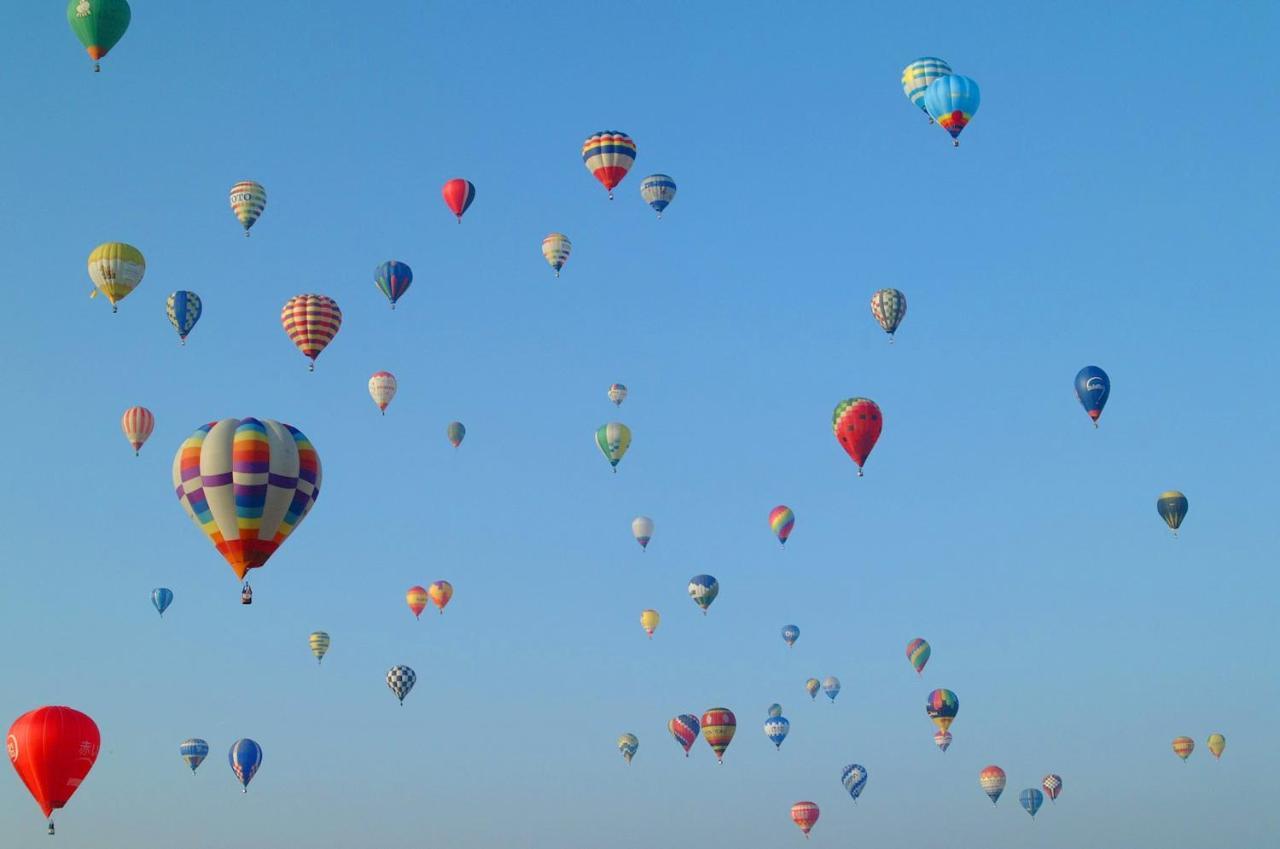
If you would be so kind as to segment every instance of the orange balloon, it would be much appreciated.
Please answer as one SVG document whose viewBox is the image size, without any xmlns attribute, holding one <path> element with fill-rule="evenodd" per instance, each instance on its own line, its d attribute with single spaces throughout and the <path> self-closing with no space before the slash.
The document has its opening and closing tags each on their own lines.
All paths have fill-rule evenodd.
<svg viewBox="0 0 1280 849">
<path fill-rule="evenodd" d="M 439 613 L 443 613 L 445 607 L 449 602 L 453 594 L 453 587 L 448 581 L 440 580 L 433 583 L 430 587 L 428 591 L 431 600 L 439 609 Z"/>
<path fill-rule="evenodd" d="M 406 592 L 406 602 L 417 619 L 420 615 L 427 605 L 429 596 L 427 590 L 420 586 L 415 585 Z"/>
</svg>

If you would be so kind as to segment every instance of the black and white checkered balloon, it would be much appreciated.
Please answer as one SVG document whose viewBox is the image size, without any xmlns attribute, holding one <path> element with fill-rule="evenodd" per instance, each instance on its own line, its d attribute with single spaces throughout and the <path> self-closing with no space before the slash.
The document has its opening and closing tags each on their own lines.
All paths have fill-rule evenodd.
<svg viewBox="0 0 1280 849">
<path fill-rule="evenodd" d="M 399 665 L 391 668 L 388 672 L 386 677 L 387 685 L 402 704 L 404 699 L 412 689 L 416 682 L 416 673 L 409 666 Z"/>
</svg>

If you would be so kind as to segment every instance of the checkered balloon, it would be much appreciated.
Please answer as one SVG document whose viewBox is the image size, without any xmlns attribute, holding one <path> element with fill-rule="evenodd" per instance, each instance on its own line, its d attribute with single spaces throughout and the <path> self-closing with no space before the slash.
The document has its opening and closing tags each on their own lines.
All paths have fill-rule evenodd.
<svg viewBox="0 0 1280 849">
<path fill-rule="evenodd" d="M 416 682 L 416 673 L 409 666 L 399 665 L 391 668 L 388 672 L 386 677 L 387 685 L 402 704 L 404 699 L 412 689 Z"/>
</svg>

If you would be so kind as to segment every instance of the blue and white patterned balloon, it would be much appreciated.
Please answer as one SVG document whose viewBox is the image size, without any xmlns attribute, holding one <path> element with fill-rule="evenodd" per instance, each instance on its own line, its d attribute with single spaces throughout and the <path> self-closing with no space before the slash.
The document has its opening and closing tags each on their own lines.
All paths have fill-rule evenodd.
<svg viewBox="0 0 1280 849">
<path fill-rule="evenodd" d="M 764 724 L 764 732 L 775 745 L 779 749 L 789 732 L 789 721 L 784 717 L 780 715 L 769 718 Z"/>
<path fill-rule="evenodd" d="M 865 787 L 868 776 L 866 768 L 859 764 L 850 764 L 843 769 L 841 779 L 843 785 L 853 800 L 857 800 Z"/>
</svg>

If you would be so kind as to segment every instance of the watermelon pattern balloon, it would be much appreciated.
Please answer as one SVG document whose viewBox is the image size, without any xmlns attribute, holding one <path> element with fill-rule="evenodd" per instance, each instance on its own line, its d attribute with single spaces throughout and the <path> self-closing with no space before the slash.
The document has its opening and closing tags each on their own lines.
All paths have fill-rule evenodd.
<svg viewBox="0 0 1280 849">
<path fill-rule="evenodd" d="M 460 224 L 464 214 L 474 201 L 476 192 L 474 184 L 467 180 L 459 178 L 455 178 L 447 181 L 442 188 L 442 196 L 447 206 Z"/>
<path fill-rule="evenodd" d="M 640 190 L 643 200 L 647 203 L 656 211 L 658 220 L 662 219 L 662 213 L 675 197 L 677 189 L 675 182 L 670 176 L 663 174 L 654 174 L 642 179 Z"/>
<path fill-rule="evenodd" d="M 899 290 L 891 288 L 883 288 L 874 293 L 870 302 L 871 309 L 873 316 L 887 334 L 892 344 L 895 333 L 907 313 L 907 302 L 904 294 Z"/>
<path fill-rule="evenodd" d="M 785 545 L 795 525 L 795 516 L 793 511 L 785 505 L 781 505 L 772 509 L 769 514 L 769 526 L 778 539 L 781 545 Z"/>
<path fill-rule="evenodd" d="M 693 715 L 683 714 L 672 718 L 668 723 L 668 730 L 676 741 L 684 750 L 686 758 L 699 735 L 700 725 L 698 718 Z"/>
<path fill-rule="evenodd" d="M 922 675 L 923 670 L 931 655 L 931 648 L 928 642 L 922 638 L 915 638 L 907 645 L 906 652 L 906 656 L 918 675 Z"/>
<path fill-rule="evenodd" d="M 559 278 L 561 270 L 571 255 L 572 245 L 568 237 L 560 233 L 552 233 L 543 238 L 542 245 L 542 253 L 546 261 L 553 269 L 557 278 Z"/>
<path fill-rule="evenodd" d="M 87 265 L 89 276 L 95 287 L 90 297 L 94 297 L 101 292 L 112 306 L 112 313 L 117 312 L 119 302 L 129 295 L 140 283 L 144 275 L 146 267 L 145 259 L 138 249 L 125 243 L 113 242 L 99 245 L 89 255 Z"/>
<path fill-rule="evenodd" d="M 634 163 L 637 150 L 635 142 L 628 136 L 620 131 L 609 130 L 594 133 L 585 140 L 582 147 L 582 157 L 587 170 L 607 189 L 609 198 L 613 199 L 613 190 L 626 175 Z"/>
<path fill-rule="evenodd" d="M 960 134 L 972 119 L 980 104 L 980 92 L 977 82 L 968 77 L 953 74 L 934 80 L 925 92 L 925 105 L 929 116 L 952 136 L 953 146 L 958 147 Z"/>
<path fill-rule="evenodd" d="M 701 721 L 702 735 L 716 755 L 718 762 L 722 762 L 724 753 L 733 738 L 736 731 L 736 717 L 731 710 L 721 707 L 716 707 L 704 712 Z"/>
<path fill-rule="evenodd" d="M 863 466 L 881 434 L 882 424 L 882 414 L 875 402 L 865 398 L 853 397 L 842 401 L 836 405 L 833 414 L 833 431 L 840 444 L 858 467 L 858 477 L 863 476 Z"/>
<path fill-rule="evenodd" d="M 381 263 L 375 270 L 374 275 L 375 284 L 387 299 L 393 311 L 398 300 L 410 287 L 413 279 L 412 270 L 407 264 L 394 260 Z"/>
<path fill-rule="evenodd" d="M 230 206 L 235 216 L 243 228 L 245 237 L 249 237 L 251 228 L 260 217 L 265 208 L 267 197 L 265 189 L 261 184 L 253 181 L 242 181 L 235 184 L 230 191 L 229 200 Z"/>
<path fill-rule="evenodd" d="M 68 0 L 66 13 L 69 25 L 94 63 L 94 72 L 100 71 L 100 60 L 116 45 L 126 32 L 131 20 L 131 10 L 127 0 Z"/>
<path fill-rule="evenodd" d="M 950 66 L 944 60 L 934 57 L 922 57 L 909 64 L 903 71 L 902 82 L 904 92 L 910 101 L 928 116 L 929 112 L 925 104 L 925 93 L 930 85 L 936 80 L 952 73 Z M 930 123 L 933 123 L 933 118 L 929 117 Z"/>
<path fill-rule="evenodd" d="M 342 313 L 335 300 L 323 295 L 305 294 L 292 297 L 284 306 L 281 313 L 281 322 L 286 333 L 294 344 L 310 361 L 309 370 L 314 371 L 316 359 L 338 333 L 342 322 Z"/>
</svg>

